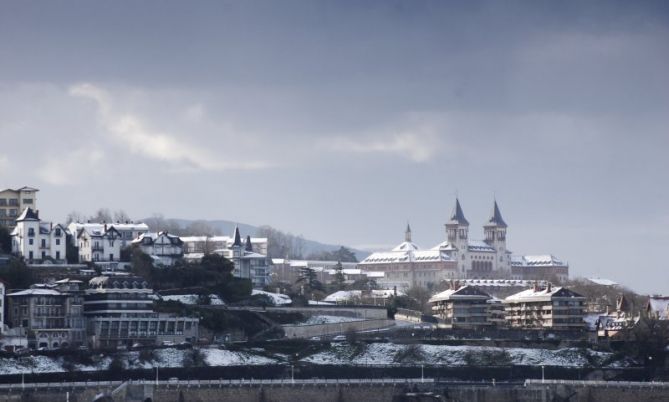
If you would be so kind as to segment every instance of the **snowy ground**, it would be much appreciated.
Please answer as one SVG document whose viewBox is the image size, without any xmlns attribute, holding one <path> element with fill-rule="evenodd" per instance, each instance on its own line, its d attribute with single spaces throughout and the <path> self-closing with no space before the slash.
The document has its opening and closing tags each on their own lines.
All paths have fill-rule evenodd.
<svg viewBox="0 0 669 402">
<path fill-rule="evenodd" d="M 572 367 L 580 367 L 588 365 L 616 367 L 625 366 L 624 362 L 609 363 L 612 353 L 597 352 L 589 349 L 566 348 L 554 350 L 522 348 L 502 348 L 471 346 L 428 345 L 407 345 L 388 343 L 375 343 L 360 347 L 353 347 L 347 343 L 333 344 L 330 350 L 314 354 L 302 360 L 314 364 L 395 365 L 419 364 L 434 365 L 460 366 L 471 365 L 508 365 L 533 366 L 538 365 Z"/>
<path fill-rule="evenodd" d="M 28 356 L 17 358 L 0 358 L 0 375 L 28 373 L 63 372 L 70 370 L 87 371 L 106 370 L 111 361 L 111 357 L 103 357 L 97 354 L 94 358 L 94 363 L 86 365 L 78 364 L 68 365 L 62 357 L 34 356 Z M 184 354 L 192 352 L 188 350 L 182 350 L 171 348 L 154 350 L 155 359 L 148 361 L 140 361 L 140 353 L 136 351 L 123 352 L 119 354 L 127 369 L 148 369 L 156 367 L 183 367 Z M 260 365 L 279 363 L 279 360 L 263 356 L 253 351 L 234 351 L 215 349 L 201 349 L 207 364 L 211 366 Z"/>
<path fill-rule="evenodd" d="M 265 295 L 272 299 L 275 306 L 288 305 L 292 303 L 290 297 L 284 294 L 268 292 L 260 290 L 254 289 L 252 291 L 252 295 L 258 295 L 260 294 Z"/>
<path fill-rule="evenodd" d="M 168 301 L 178 301 L 184 304 L 190 305 L 194 305 L 198 304 L 198 299 L 199 299 L 198 295 L 194 294 L 187 294 L 183 295 L 167 295 L 159 296 L 161 300 Z M 225 304 L 216 294 L 210 294 L 210 305 L 223 305 Z"/>
<path fill-rule="evenodd" d="M 365 320 L 361 318 L 349 317 L 338 316 L 322 315 L 316 315 L 310 317 L 305 321 L 297 325 L 309 325 L 322 324 L 341 323 L 359 321 Z"/>
</svg>

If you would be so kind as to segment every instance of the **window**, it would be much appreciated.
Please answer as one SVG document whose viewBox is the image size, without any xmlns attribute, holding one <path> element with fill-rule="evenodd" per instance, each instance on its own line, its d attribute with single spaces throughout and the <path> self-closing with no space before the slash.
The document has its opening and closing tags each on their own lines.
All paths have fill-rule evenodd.
<svg viewBox="0 0 669 402">
<path fill-rule="evenodd" d="M 46 239 L 41 239 L 41 246 L 42 248 L 46 248 Z"/>
<path fill-rule="evenodd" d="M 56 239 L 56 243 L 54 244 L 59 245 L 60 245 L 60 239 Z"/>
<path fill-rule="evenodd" d="M 9 199 L 9 205 L 12 206 L 18 206 L 19 204 L 18 199 Z"/>
<path fill-rule="evenodd" d="M 33 204 L 33 199 L 29 198 L 24 198 L 23 201 L 24 204 Z"/>
<path fill-rule="evenodd" d="M 35 236 L 35 232 L 34 228 L 29 228 L 28 231 L 28 236 L 31 237 Z"/>
<path fill-rule="evenodd" d="M 30 238 L 29 241 L 29 245 L 33 245 L 34 241 L 34 239 Z"/>
<path fill-rule="evenodd" d="M 0 206 L 6 206 L 7 204 L 7 199 L 3 198 L 0 198 Z"/>
<path fill-rule="evenodd" d="M 61 229 L 59 228 L 58 227 L 55 231 L 55 236 L 59 237 L 63 234 L 61 234 Z"/>
</svg>

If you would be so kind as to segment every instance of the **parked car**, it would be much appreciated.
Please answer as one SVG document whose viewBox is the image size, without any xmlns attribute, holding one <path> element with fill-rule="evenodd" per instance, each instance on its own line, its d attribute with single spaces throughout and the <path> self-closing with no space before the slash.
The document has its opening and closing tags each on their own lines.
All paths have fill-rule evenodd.
<svg viewBox="0 0 669 402">
<path fill-rule="evenodd" d="M 333 336 L 332 341 L 338 342 L 345 341 L 346 341 L 346 336 L 344 335 L 338 335 L 334 337 Z"/>
<path fill-rule="evenodd" d="M 321 341 L 321 337 L 319 336 L 314 336 L 310 338 L 310 340 L 315 341 Z"/>
</svg>

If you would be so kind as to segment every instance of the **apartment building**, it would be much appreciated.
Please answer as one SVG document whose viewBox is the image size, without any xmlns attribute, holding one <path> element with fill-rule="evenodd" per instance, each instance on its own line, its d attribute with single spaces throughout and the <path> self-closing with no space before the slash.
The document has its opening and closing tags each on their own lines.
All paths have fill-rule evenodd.
<svg viewBox="0 0 669 402">
<path fill-rule="evenodd" d="M 471 286 L 460 286 L 456 283 L 453 287 L 435 295 L 429 299 L 434 315 L 443 320 L 439 325 L 448 328 L 478 328 L 494 324 L 489 321 L 489 306 L 488 302 L 491 298 L 491 296 L 475 287 Z"/>
<path fill-rule="evenodd" d="M 84 313 L 87 318 L 87 331 L 89 344 L 94 348 L 113 348 L 123 345 L 130 346 L 136 343 L 149 345 L 170 342 L 176 343 L 185 342 L 194 342 L 198 339 L 199 329 L 199 318 L 185 317 L 154 312 L 152 308 L 153 300 L 153 291 L 142 277 L 119 275 L 117 276 L 102 276 L 94 278 L 89 281 L 89 287 L 86 291 L 84 303 Z"/>
<path fill-rule="evenodd" d="M 504 300 L 507 325 L 517 328 L 555 329 L 576 330 L 585 328 L 584 316 L 585 298 L 575 292 L 563 287 L 553 287 L 550 283 L 543 287 L 538 285 L 510 296 Z"/>
<path fill-rule="evenodd" d="M 29 289 L 17 291 L 7 294 L 7 300 L 8 324 L 13 328 L 22 328 L 28 337 L 28 347 L 53 349 L 73 347 L 85 343 L 85 325 L 83 313 L 83 295 L 80 281 L 65 280 L 50 284 L 37 284 Z"/>
<path fill-rule="evenodd" d="M 17 189 L 5 189 L 0 191 L 0 225 L 7 226 L 11 231 L 16 225 L 16 219 L 24 209 L 29 208 L 36 210 L 37 208 L 37 204 L 36 193 L 40 190 L 30 187 L 24 187 Z"/>
<path fill-rule="evenodd" d="M 37 211 L 27 207 L 16 220 L 16 225 L 12 232 L 12 250 L 14 254 L 24 257 L 29 263 L 38 262 L 43 262 L 50 260 L 61 263 L 66 261 L 66 252 L 67 230 L 64 226 L 57 224 L 55 225 L 49 222 L 42 222 Z"/>
</svg>

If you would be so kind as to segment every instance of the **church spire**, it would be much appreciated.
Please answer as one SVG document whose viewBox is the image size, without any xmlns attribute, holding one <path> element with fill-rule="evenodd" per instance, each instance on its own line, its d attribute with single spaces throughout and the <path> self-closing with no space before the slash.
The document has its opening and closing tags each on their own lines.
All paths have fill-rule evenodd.
<svg viewBox="0 0 669 402">
<path fill-rule="evenodd" d="M 242 245 L 240 232 L 238 226 L 235 227 L 234 237 L 234 241 L 233 246 L 241 247 Z"/>
<path fill-rule="evenodd" d="M 503 219 L 497 203 L 495 199 L 491 215 L 488 221 L 487 226 L 496 226 L 501 227 L 506 229 L 507 225 Z"/>
<path fill-rule="evenodd" d="M 245 246 L 245 251 L 251 252 L 253 251 L 252 244 L 251 240 L 250 235 L 247 235 Z"/>
<path fill-rule="evenodd" d="M 408 242 L 412 242 L 412 240 L 411 229 L 409 224 L 407 221 L 407 225 L 405 233 L 405 241 Z"/>
<path fill-rule="evenodd" d="M 469 223 L 465 217 L 458 198 L 456 198 L 456 203 L 451 216 L 449 224 L 455 224 L 467 226 L 469 225 Z"/>
</svg>

